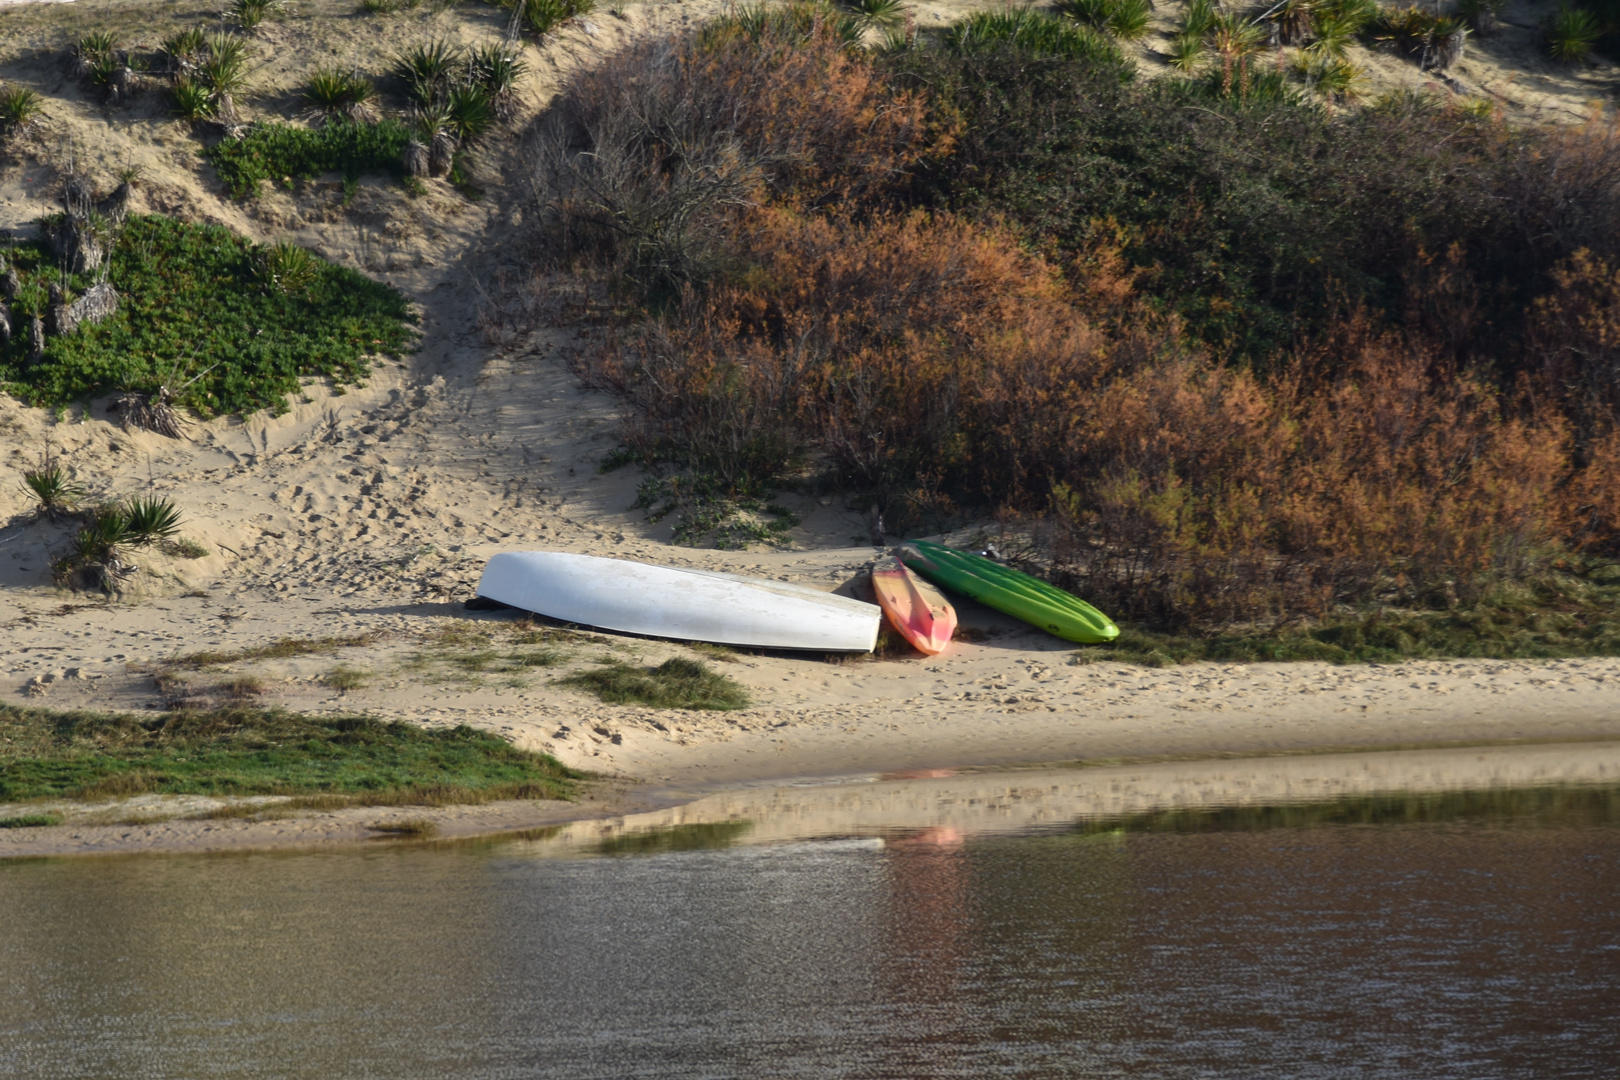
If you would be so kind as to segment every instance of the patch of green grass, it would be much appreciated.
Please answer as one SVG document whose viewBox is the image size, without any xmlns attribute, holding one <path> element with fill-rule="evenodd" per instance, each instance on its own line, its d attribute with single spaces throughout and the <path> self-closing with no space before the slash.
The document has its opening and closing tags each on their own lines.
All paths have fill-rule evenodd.
<svg viewBox="0 0 1620 1080">
<path fill-rule="evenodd" d="M 751 702 L 744 686 L 729 678 L 713 671 L 700 662 L 684 658 L 673 658 L 653 668 L 640 668 L 616 662 L 560 680 L 562 684 L 589 690 L 606 702 L 616 704 L 642 704 L 662 708 L 678 708 L 700 710 L 728 710 L 744 708 Z"/>
<path fill-rule="evenodd" d="M 689 476 L 650 477 L 640 483 L 633 509 L 643 509 L 649 521 L 657 522 L 674 513 L 673 543 L 694 546 L 707 542 L 722 550 L 745 547 L 751 543 L 786 544 L 788 531 L 799 523 L 795 514 L 778 503 L 764 501 L 769 496 L 762 490 L 730 486 L 713 474 L 699 473 Z"/>
<path fill-rule="evenodd" d="M 734 663 L 741 662 L 736 650 L 726 645 L 704 642 L 688 642 L 687 647 L 692 651 L 711 660 L 728 663 Z"/>
<path fill-rule="evenodd" d="M 61 824 L 62 820 L 60 815 L 49 813 L 34 813 L 0 818 L 0 829 L 47 827 Z"/>
<path fill-rule="evenodd" d="M 377 634 L 368 634 L 312 639 L 286 638 L 263 645 L 228 651 L 206 650 L 177 657 L 167 662 L 166 667 L 173 669 L 197 669 L 240 662 L 268 659 L 282 659 L 330 651 L 341 648 L 366 646 L 378 640 Z"/>
<path fill-rule="evenodd" d="M 260 182 L 279 183 L 290 188 L 295 180 L 312 180 L 327 172 L 338 172 L 351 182 L 368 173 L 403 176 L 403 156 L 410 139 L 409 129 L 398 120 L 384 119 L 375 123 L 335 120 L 315 129 L 275 122 L 255 125 L 240 139 L 221 142 L 206 152 L 231 197 L 242 199 L 254 194 Z"/>
<path fill-rule="evenodd" d="M 323 677 L 323 681 L 328 687 L 343 692 L 365 688 L 372 674 L 368 671 L 351 668 L 345 665 L 339 665 Z"/>
<path fill-rule="evenodd" d="M 417 818 L 374 823 L 366 827 L 373 831 L 390 836 L 403 837 L 430 838 L 438 833 L 438 825 L 433 820 Z"/>
<path fill-rule="evenodd" d="M 175 403 L 207 416 L 266 408 L 283 410 L 288 396 L 300 391 L 303 378 L 325 376 L 342 385 L 363 382 L 376 355 L 403 357 L 413 342 L 415 315 L 402 294 L 353 270 L 317 259 L 310 287 L 294 294 L 261 286 L 252 242 L 219 226 L 187 224 L 160 216 L 130 216 L 113 246 L 108 277 L 121 296 L 118 309 L 101 323 L 82 325 L 74 334 L 49 337 L 43 360 L 28 364 L 28 334 L 18 334 L 0 348 L 0 389 L 37 406 L 62 406 L 120 387 L 149 393 L 166 384 L 176 393 Z M 44 315 L 46 284 L 60 279 L 55 259 L 41 241 L 18 243 L 8 254 L 23 283 L 13 313 Z M 81 294 L 92 282 L 75 276 L 66 283 L 70 294 Z"/>
<path fill-rule="evenodd" d="M 301 795 L 334 800 L 334 805 L 436 805 L 496 798 L 567 798 L 580 775 L 546 755 L 521 750 L 496 735 L 464 726 L 433 730 L 361 716 L 301 716 L 281 711 L 238 707 L 141 715 L 67 712 L 0 706 L 0 800 L 70 797 L 93 798 L 147 793 L 225 795 Z"/>
<path fill-rule="evenodd" d="M 1117 662 L 1159 667 L 1203 661 L 1230 662 L 1320 661 L 1337 664 L 1388 663 L 1422 659 L 1554 659 L 1620 655 L 1620 579 L 1620 572 L 1600 571 L 1587 576 L 1549 575 L 1525 583 L 1501 587 L 1472 606 L 1445 611 L 1380 611 L 1330 619 L 1313 626 L 1276 631 L 1238 630 L 1200 636 L 1176 636 L 1125 625 L 1118 639 L 1108 645 L 1087 647 L 1076 653 L 1070 663 Z"/>
</svg>

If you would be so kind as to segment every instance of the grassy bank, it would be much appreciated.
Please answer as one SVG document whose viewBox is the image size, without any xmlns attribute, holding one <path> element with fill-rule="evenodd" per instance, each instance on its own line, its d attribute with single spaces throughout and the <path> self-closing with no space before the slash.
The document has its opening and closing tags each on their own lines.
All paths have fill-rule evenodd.
<svg viewBox="0 0 1620 1080">
<path fill-rule="evenodd" d="M 1620 567 L 1607 566 L 1580 577 L 1572 574 L 1547 575 L 1493 589 L 1476 603 L 1439 611 L 1383 610 L 1329 617 L 1306 624 L 1279 628 L 1226 629 L 1199 634 L 1173 634 L 1127 623 L 1116 642 L 1077 651 L 1073 663 L 1119 662 L 1158 667 L 1203 661 L 1234 662 L 1318 661 L 1332 663 L 1397 663 L 1409 660 L 1474 659 L 1558 659 L 1620 655 Z"/>
<path fill-rule="evenodd" d="M 0 705 L 0 800 L 15 801 L 52 798 L 101 798 L 150 793 L 222 796 L 277 795 L 320 797 L 319 805 L 441 805 L 518 798 L 569 798 L 580 775 L 546 755 L 520 750 L 498 736 L 464 726 L 431 730 L 359 716 L 302 716 L 275 710 L 233 708 L 140 715 L 49 711 Z"/>
<path fill-rule="evenodd" d="M 21 242 L 6 253 L 21 282 L 11 308 L 18 331 L 0 350 L 0 388 L 34 405 L 59 406 L 121 388 L 151 393 L 166 386 L 176 402 L 205 416 L 264 408 L 282 409 L 306 378 L 325 377 L 340 385 L 363 382 L 376 355 L 402 357 L 413 342 L 415 317 L 405 297 L 388 286 L 289 245 L 261 247 L 223 227 L 187 224 L 162 216 L 131 216 L 116 232 L 105 276 L 121 297 L 116 311 L 99 324 L 85 324 L 71 334 L 47 336 L 43 357 L 30 362 L 27 318 L 47 315 L 49 286 L 62 285 L 69 301 L 94 284 L 87 276 L 64 275 L 44 242 Z"/>
</svg>

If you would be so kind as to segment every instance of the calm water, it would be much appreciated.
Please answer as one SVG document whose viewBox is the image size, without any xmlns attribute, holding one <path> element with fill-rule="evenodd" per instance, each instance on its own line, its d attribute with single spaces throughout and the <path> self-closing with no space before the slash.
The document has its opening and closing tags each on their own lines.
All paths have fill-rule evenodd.
<svg viewBox="0 0 1620 1080">
<path fill-rule="evenodd" d="M 749 847 L 746 825 L 673 832 L 583 858 L 545 858 L 536 843 L 377 849 L 363 853 L 0 863 L 0 1075 L 11 1077 L 1243 1077 L 1613 1077 L 1620 1074 L 1620 791 L 1376 803 L 1094 824 L 1061 834 L 971 839 L 944 831 Z"/>
</svg>

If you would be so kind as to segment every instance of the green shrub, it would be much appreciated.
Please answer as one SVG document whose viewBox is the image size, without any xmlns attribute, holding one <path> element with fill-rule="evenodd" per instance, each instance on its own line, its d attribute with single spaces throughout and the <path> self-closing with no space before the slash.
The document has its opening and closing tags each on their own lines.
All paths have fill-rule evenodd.
<svg viewBox="0 0 1620 1080">
<path fill-rule="evenodd" d="M 595 0 L 518 0 L 521 5 L 520 20 L 525 30 L 541 38 L 572 20 L 589 14 L 595 10 Z"/>
<path fill-rule="evenodd" d="M 316 278 L 297 296 L 259 287 L 254 244 L 222 227 L 186 224 L 163 217 L 130 216 L 112 249 L 108 273 L 122 297 L 117 311 L 101 323 L 83 326 L 73 334 L 49 339 L 44 360 L 28 366 L 26 336 L 0 348 L 0 387 L 34 404 L 49 406 L 85 399 L 119 386 L 149 391 L 176 380 L 176 373 L 194 373 L 175 401 L 204 415 L 283 407 L 286 396 L 299 391 L 301 377 L 326 376 L 339 383 L 355 383 L 366 377 L 372 355 L 402 355 L 411 342 L 409 305 L 398 292 L 351 270 L 318 260 Z M 54 258 L 42 244 L 26 243 L 12 250 L 12 260 L 29 289 L 58 276 Z M 69 279 L 74 289 L 87 287 L 87 281 Z"/>
<path fill-rule="evenodd" d="M 136 546 L 146 546 L 170 541 L 177 535 L 181 520 L 180 512 L 170 500 L 149 496 L 133 497 L 116 511 L 123 520 L 123 542 Z"/>
<path fill-rule="evenodd" d="M 899 26 L 905 22 L 907 11 L 903 0 L 848 0 L 848 7 L 864 28 L 890 29 Z"/>
<path fill-rule="evenodd" d="M 1152 9 L 1149 0 L 1061 0 L 1057 7 L 1060 12 L 1078 22 L 1108 33 L 1123 40 L 1138 40 L 1148 32 Z"/>
<path fill-rule="evenodd" d="M 1573 64 L 1586 62 L 1602 33 L 1602 26 L 1596 15 L 1584 8 L 1567 5 L 1560 6 L 1549 19 L 1544 29 L 1545 42 L 1549 54 L 1560 62 Z"/>
<path fill-rule="evenodd" d="M 396 56 L 393 73 L 406 84 L 408 97 L 419 107 L 428 107 L 445 96 L 462 65 L 461 49 L 444 39 L 434 39 L 415 46 Z"/>
<path fill-rule="evenodd" d="M 20 87 L 6 87 L 0 90 L 0 136 L 21 135 L 33 130 L 39 122 L 43 112 L 43 99 L 35 91 Z"/>
<path fill-rule="evenodd" d="M 186 78 L 182 78 L 174 83 L 170 90 L 171 108 L 177 118 L 194 123 L 210 118 L 215 114 L 217 108 L 214 94 L 205 86 Z"/>
<path fill-rule="evenodd" d="M 614 663 L 561 680 L 562 684 L 589 690 L 602 700 L 614 704 L 641 704 L 659 708 L 676 708 L 696 710 L 733 710 L 747 707 L 750 702 L 746 688 L 729 677 L 715 672 L 700 662 L 685 658 L 673 658 L 653 668 L 642 669 L 619 663 Z"/>
<path fill-rule="evenodd" d="M 339 171 L 350 181 L 366 173 L 399 174 L 401 158 L 410 136 L 407 128 L 397 120 L 385 119 L 374 124 L 345 121 L 329 123 L 316 130 L 280 123 L 255 124 L 241 139 L 227 140 L 206 151 L 232 198 L 245 198 L 252 195 L 261 181 L 284 182 L 297 179 L 313 179 L 326 172 Z"/>
<path fill-rule="evenodd" d="M 228 15 L 244 29 L 251 31 L 261 24 L 270 13 L 280 7 L 280 0 L 230 0 L 227 9 Z"/>
<path fill-rule="evenodd" d="M 59 517 L 74 510 L 87 494 L 82 486 L 72 482 L 63 468 L 59 465 L 47 463 L 37 469 L 24 472 L 24 484 L 38 501 L 40 512 L 51 517 Z"/>
<path fill-rule="evenodd" d="M 1011 9 L 1003 11 L 978 12 L 951 26 L 942 38 L 947 50 L 961 55 L 1010 48 L 1037 56 L 1062 58 L 1114 69 L 1118 78 L 1130 78 L 1135 70 L 1110 40 L 1088 27 L 1074 25 L 1028 9 Z"/>
<path fill-rule="evenodd" d="M 472 144 L 489 128 L 494 119 L 491 95 L 481 85 L 464 85 L 453 88 L 445 102 L 449 128 L 462 144 Z"/>
<path fill-rule="evenodd" d="M 376 90 L 369 80 L 355 72 L 333 67 L 318 69 L 313 73 L 303 96 L 313 114 L 321 119 L 345 118 L 362 121 L 375 118 L 375 111 L 373 106 Z"/>
</svg>

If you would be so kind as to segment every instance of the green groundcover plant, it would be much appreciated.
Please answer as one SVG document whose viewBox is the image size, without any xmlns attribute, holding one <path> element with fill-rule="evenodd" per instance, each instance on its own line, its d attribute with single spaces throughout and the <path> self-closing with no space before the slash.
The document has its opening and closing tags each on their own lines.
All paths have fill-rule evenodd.
<svg viewBox="0 0 1620 1080">
<path fill-rule="evenodd" d="M 281 411 L 304 378 L 324 376 L 341 385 L 361 382 L 375 356 L 401 357 L 413 343 L 415 315 L 402 294 L 353 270 L 310 256 L 310 272 L 291 287 L 265 274 L 266 256 L 253 243 L 223 227 L 187 224 L 160 216 L 130 216 L 112 251 L 107 277 L 120 294 L 118 310 L 101 324 L 85 324 L 72 334 L 48 337 L 43 359 L 28 363 L 28 334 L 20 333 L 0 349 L 0 387 L 31 404 L 56 407 L 118 389 L 151 390 L 166 384 L 179 402 L 205 416 L 265 408 Z M 44 311 L 47 285 L 63 279 L 48 249 L 38 243 L 17 245 L 9 255 L 24 284 L 13 307 L 16 322 Z M 69 276 L 68 294 L 80 294 L 91 282 Z"/>
</svg>

